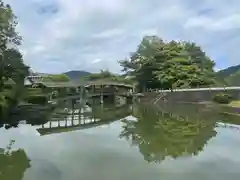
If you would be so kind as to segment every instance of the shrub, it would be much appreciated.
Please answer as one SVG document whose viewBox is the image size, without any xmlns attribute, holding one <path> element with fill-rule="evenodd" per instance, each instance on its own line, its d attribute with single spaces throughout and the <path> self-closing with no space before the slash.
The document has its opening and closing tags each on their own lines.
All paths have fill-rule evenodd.
<svg viewBox="0 0 240 180">
<path fill-rule="evenodd" d="M 26 90 L 26 94 L 31 95 L 38 95 L 43 93 L 41 92 L 43 92 L 41 88 L 27 88 Z"/>
<path fill-rule="evenodd" d="M 37 104 L 41 104 L 42 105 L 47 104 L 48 100 L 48 97 L 44 95 L 31 95 L 25 98 L 25 99 L 28 103 Z"/>
<path fill-rule="evenodd" d="M 232 100 L 232 96 L 228 94 L 222 93 L 218 93 L 220 94 L 216 94 L 213 98 L 213 101 L 221 104 L 229 104 Z"/>
<path fill-rule="evenodd" d="M 4 112 L 7 107 L 7 102 L 4 95 L 2 94 L 0 94 L 0 121 Z"/>
</svg>

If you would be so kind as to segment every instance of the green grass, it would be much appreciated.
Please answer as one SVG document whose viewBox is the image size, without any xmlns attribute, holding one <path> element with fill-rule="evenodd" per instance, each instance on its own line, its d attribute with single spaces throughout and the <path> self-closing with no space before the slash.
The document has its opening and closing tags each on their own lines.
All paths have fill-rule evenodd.
<svg viewBox="0 0 240 180">
<path fill-rule="evenodd" d="M 239 107 L 240 109 L 240 100 L 236 100 L 238 101 L 234 101 L 230 102 L 228 106 L 235 107 Z"/>
</svg>

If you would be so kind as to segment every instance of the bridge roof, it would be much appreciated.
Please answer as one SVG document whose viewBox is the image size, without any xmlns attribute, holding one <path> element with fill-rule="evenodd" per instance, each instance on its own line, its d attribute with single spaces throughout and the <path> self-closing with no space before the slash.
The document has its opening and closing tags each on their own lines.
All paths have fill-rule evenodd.
<svg viewBox="0 0 240 180">
<path fill-rule="evenodd" d="M 124 83 L 117 82 L 111 81 L 97 80 L 99 81 L 74 81 L 64 82 L 60 82 L 44 81 L 39 80 L 34 83 L 36 84 L 41 84 L 47 87 L 53 87 L 51 88 L 58 87 L 79 87 L 95 85 L 107 85 L 120 86 L 128 88 L 133 88 L 133 85 Z"/>
<path fill-rule="evenodd" d="M 37 82 L 37 84 L 41 84 L 47 87 L 54 88 L 60 87 L 58 88 L 63 87 L 77 87 L 84 86 L 84 84 L 78 84 L 71 82 L 48 82 L 40 81 L 42 82 Z"/>
<path fill-rule="evenodd" d="M 132 86 L 134 85 L 119 82 L 109 81 L 99 80 L 97 81 L 90 81 L 86 82 L 86 86 L 97 85 L 107 85 L 120 86 L 130 88 L 134 87 Z"/>
</svg>

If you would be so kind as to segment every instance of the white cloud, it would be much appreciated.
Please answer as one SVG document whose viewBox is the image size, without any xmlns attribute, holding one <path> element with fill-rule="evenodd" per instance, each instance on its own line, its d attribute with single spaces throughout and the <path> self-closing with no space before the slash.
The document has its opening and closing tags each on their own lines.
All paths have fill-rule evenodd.
<svg viewBox="0 0 240 180">
<path fill-rule="evenodd" d="M 124 31 L 123 29 L 110 29 L 112 30 L 108 30 L 98 33 L 92 35 L 93 38 L 98 38 L 102 39 L 107 38 L 115 38 L 113 37 L 121 35 L 125 32 Z"/>
<path fill-rule="evenodd" d="M 165 1 L 159 0 L 100 0 L 96 2 L 95 0 L 29 0 L 22 1 L 10 0 L 4 0 L 12 5 L 14 11 L 19 18 L 19 30 L 24 40 L 21 49 L 24 54 L 26 63 L 31 65 L 34 70 L 53 73 L 56 73 L 73 69 L 79 69 L 91 71 L 97 71 L 100 69 L 108 69 L 112 71 L 119 72 L 120 68 L 117 61 L 128 56 L 130 52 L 135 50 L 142 37 L 146 35 L 156 34 L 167 40 L 174 39 L 191 40 L 196 42 L 201 45 L 208 55 L 214 59 L 217 63 L 217 68 L 222 68 L 226 66 L 233 65 L 240 63 L 240 52 L 238 48 L 240 44 L 239 31 L 240 25 L 239 0 L 231 0 L 231 2 L 224 0 L 205 0 L 201 1 L 183 0 L 182 1 L 174 0 Z"/>
<path fill-rule="evenodd" d="M 220 31 L 227 30 L 236 29 L 240 28 L 240 14 L 233 14 L 235 15 L 231 15 L 231 16 L 218 19 L 211 18 L 204 16 L 200 16 L 191 18 L 186 22 L 185 27 L 186 28 L 192 28 L 196 27 L 201 28 L 201 27 L 207 29 L 205 30 L 216 31 Z"/>
<path fill-rule="evenodd" d="M 90 63 L 94 64 L 97 63 L 103 60 L 99 59 L 96 59 Z"/>
</svg>

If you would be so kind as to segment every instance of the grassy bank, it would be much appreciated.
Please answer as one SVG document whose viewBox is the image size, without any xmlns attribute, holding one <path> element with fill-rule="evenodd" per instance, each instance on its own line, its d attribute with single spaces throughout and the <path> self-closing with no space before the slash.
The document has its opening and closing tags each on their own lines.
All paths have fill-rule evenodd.
<svg viewBox="0 0 240 180">
<path fill-rule="evenodd" d="M 228 106 L 233 107 L 240 108 L 240 100 L 236 100 L 238 101 L 233 101 L 228 104 Z"/>
</svg>

